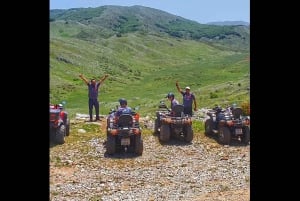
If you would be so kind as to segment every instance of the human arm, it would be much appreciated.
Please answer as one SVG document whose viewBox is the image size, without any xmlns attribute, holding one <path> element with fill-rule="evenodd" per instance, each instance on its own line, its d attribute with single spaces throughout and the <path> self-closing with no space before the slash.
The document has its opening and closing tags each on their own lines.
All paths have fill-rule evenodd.
<svg viewBox="0 0 300 201">
<path fill-rule="evenodd" d="M 101 85 L 104 81 L 109 75 L 107 74 L 105 74 L 99 81 L 99 82 Z"/>
<path fill-rule="evenodd" d="M 179 86 L 178 81 L 176 81 L 176 87 L 179 93 L 182 93 L 182 91 Z"/>
<path fill-rule="evenodd" d="M 87 79 L 82 75 L 84 74 L 80 74 L 79 76 L 87 85 L 89 83 Z"/>
</svg>

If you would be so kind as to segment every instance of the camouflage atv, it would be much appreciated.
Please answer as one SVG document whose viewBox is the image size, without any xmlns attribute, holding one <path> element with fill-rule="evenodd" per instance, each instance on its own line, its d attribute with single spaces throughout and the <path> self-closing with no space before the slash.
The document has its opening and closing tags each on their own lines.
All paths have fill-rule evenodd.
<svg viewBox="0 0 300 201">
<path fill-rule="evenodd" d="M 166 105 L 162 101 L 159 106 L 159 110 L 157 111 L 156 112 L 156 116 L 154 128 L 154 134 L 158 134 L 160 142 L 165 142 L 169 141 L 171 137 L 177 138 L 178 139 L 183 138 L 185 142 L 191 142 L 193 139 L 193 137 L 192 120 L 190 116 L 183 113 L 184 108 L 183 105 L 175 105 L 172 111 L 166 107 Z"/>
<path fill-rule="evenodd" d="M 237 107 L 238 108 L 224 110 L 218 106 L 207 112 L 208 117 L 205 121 L 205 133 L 207 136 L 211 135 L 216 134 L 218 138 L 218 142 L 221 144 L 229 145 L 232 139 L 240 140 L 243 144 L 249 144 L 250 140 L 250 117 L 246 116 L 242 116 L 242 109 Z"/>
<path fill-rule="evenodd" d="M 68 113 L 64 110 L 64 105 L 62 104 L 55 104 L 57 105 L 50 104 L 50 116 L 49 121 L 50 119 L 49 132 L 50 142 L 60 144 L 64 144 L 65 142 L 65 136 L 69 136 L 70 128 L 70 121 L 68 117 Z"/>
<path fill-rule="evenodd" d="M 106 149 L 108 154 L 113 154 L 119 151 L 131 152 L 141 156 L 143 152 L 143 143 L 139 121 L 139 114 L 134 111 L 129 114 L 123 114 L 118 117 L 115 116 L 116 110 L 112 109 L 107 119 L 107 136 Z"/>
</svg>

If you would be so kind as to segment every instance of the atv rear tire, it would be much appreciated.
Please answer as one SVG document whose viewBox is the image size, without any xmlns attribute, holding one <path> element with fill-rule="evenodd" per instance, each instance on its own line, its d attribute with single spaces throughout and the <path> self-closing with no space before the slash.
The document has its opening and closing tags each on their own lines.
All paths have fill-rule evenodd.
<svg viewBox="0 0 300 201">
<path fill-rule="evenodd" d="M 160 132 L 159 136 L 159 140 L 162 142 L 166 142 L 170 140 L 170 134 L 171 136 L 170 128 L 168 124 L 163 124 L 162 123 Z"/>
<path fill-rule="evenodd" d="M 213 133 L 213 120 L 211 119 L 207 119 L 205 122 L 205 134 L 206 136 L 214 134 Z"/>
<path fill-rule="evenodd" d="M 143 151 L 143 141 L 141 135 L 136 135 L 135 138 L 135 153 L 138 155 L 142 155 Z"/>
<path fill-rule="evenodd" d="M 108 154 L 114 154 L 116 151 L 116 137 L 109 134 L 108 133 L 106 145 L 106 149 Z"/>
<path fill-rule="evenodd" d="M 66 129 L 65 125 L 60 125 L 62 126 L 59 126 L 56 130 L 55 140 L 57 144 L 63 144 L 65 143 Z"/>
<path fill-rule="evenodd" d="M 250 140 L 250 130 L 248 126 L 247 125 L 244 129 L 244 133 L 242 137 L 242 142 L 247 145 L 249 144 Z"/>
<path fill-rule="evenodd" d="M 225 145 L 229 145 L 231 140 L 231 134 L 229 128 L 225 127 L 220 127 L 218 133 L 218 137 L 219 143 Z"/>
<path fill-rule="evenodd" d="M 189 125 L 185 127 L 184 130 L 184 140 L 187 142 L 191 142 L 193 139 L 193 130 L 191 125 Z"/>
<path fill-rule="evenodd" d="M 50 142 L 55 143 L 55 142 L 56 138 L 55 140 L 56 133 L 56 129 L 54 128 L 50 128 L 49 132 L 49 136 Z"/>
</svg>

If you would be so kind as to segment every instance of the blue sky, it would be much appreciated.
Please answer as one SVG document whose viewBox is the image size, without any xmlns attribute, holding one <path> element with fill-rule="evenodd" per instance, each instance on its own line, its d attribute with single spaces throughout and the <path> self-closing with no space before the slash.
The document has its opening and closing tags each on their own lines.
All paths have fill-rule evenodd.
<svg viewBox="0 0 300 201">
<path fill-rule="evenodd" d="M 106 5 L 111 5 L 128 6 L 139 5 L 158 9 L 187 19 L 196 21 L 200 23 L 205 23 L 219 21 L 242 21 L 250 23 L 250 0 L 49 0 L 50 9 L 60 9 L 79 8 L 96 7 Z"/>
</svg>

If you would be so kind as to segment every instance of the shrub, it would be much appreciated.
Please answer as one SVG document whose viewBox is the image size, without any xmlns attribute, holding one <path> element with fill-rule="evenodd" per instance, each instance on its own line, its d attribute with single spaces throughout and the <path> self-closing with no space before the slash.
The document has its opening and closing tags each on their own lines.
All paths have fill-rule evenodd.
<svg viewBox="0 0 300 201">
<path fill-rule="evenodd" d="M 211 91 L 210 95 L 210 99 L 218 98 L 218 95 L 216 93 L 212 93 Z"/>
<path fill-rule="evenodd" d="M 243 115 L 245 115 L 249 116 L 250 114 L 250 102 L 248 101 L 244 102 L 241 104 L 241 107 L 243 111 Z"/>
</svg>

